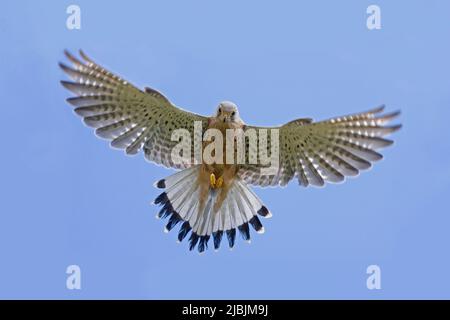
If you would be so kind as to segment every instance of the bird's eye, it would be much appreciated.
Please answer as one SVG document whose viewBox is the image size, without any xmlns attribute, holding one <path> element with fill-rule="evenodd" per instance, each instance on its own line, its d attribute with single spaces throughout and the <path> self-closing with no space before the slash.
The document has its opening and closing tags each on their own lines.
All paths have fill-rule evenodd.
<svg viewBox="0 0 450 320">
<path fill-rule="evenodd" d="M 221 111 L 222 111 L 220 107 L 218 110 L 219 115 L 220 113 L 221 115 Z"/>
<path fill-rule="evenodd" d="M 235 112 L 234 110 L 231 114 L 231 116 L 235 116 Z"/>
</svg>

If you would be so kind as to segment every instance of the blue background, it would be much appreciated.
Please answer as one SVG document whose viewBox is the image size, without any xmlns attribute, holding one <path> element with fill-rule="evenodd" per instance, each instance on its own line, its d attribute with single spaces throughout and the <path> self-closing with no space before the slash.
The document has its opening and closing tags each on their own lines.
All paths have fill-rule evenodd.
<svg viewBox="0 0 450 320">
<path fill-rule="evenodd" d="M 448 204 L 450 181 L 449 105 L 450 9 L 449 1 L 375 1 L 381 7 L 382 29 L 369 31 L 366 26 L 368 1 L 96 1 L 13 1 L 1 3 L 0 32 L 1 179 L 0 186 L 0 298 L 339 298 L 450 298 L 449 215 Z M 237 103 L 244 121 L 253 124 L 280 124 L 299 117 L 312 117 L 317 120 L 369 109 L 385 102 L 389 110 L 401 109 L 403 129 L 393 136 L 397 144 L 383 151 L 385 159 L 356 179 L 319 189 L 298 187 L 295 181 L 283 189 L 255 189 L 273 213 L 273 219 L 264 221 L 265 235 L 254 234 L 251 245 L 239 240 L 235 250 L 208 251 L 204 256 L 187 250 L 186 243 L 176 245 L 176 232 L 163 234 L 163 222 L 153 219 L 157 209 L 149 203 L 160 193 L 151 184 L 173 172 L 146 162 L 141 155 L 130 159 L 98 139 L 75 116 L 64 100 L 70 95 L 58 82 L 65 77 L 57 64 L 65 47 L 73 51 L 81 48 L 100 63 L 140 87 L 147 85 L 159 89 L 179 106 L 203 114 L 211 114 L 219 101 L 227 99 Z M 66 266 L 74 264 L 82 267 L 82 290 L 66 290 Z M 81 7 L 81 30 L 66 29 L 66 7 L 74 2 Z M 366 267 L 372 264 L 380 265 L 382 290 L 366 289 Z"/>
</svg>

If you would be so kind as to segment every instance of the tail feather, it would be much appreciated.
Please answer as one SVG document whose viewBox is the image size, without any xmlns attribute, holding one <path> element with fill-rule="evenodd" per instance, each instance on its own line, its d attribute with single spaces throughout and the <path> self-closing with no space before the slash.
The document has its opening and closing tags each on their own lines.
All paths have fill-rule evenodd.
<svg viewBox="0 0 450 320">
<path fill-rule="evenodd" d="M 181 242 L 186 236 L 190 231 L 191 229 L 189 222 L 190 221 L 185 221 L 180 228 L 178 235 L 178 241 Z"/>
<path fill-rule="evenodd" d="M 215 232 L 213 232 L 212 236 L 213 234 L 214 249 L 217 250 L 219 249 L 223 234 L 223 230 L 219 230 Z"/>
<path fill-rule="evenodd" d="M 200 186 L 196 180 L 201 166 L 196 166 L 178 172 L 166 178 L 156 182 L 154 186 L 166 190 L 155 199 L 154 203 L 162 207 L 157 215 L 158 219 L 170 217 L 164 231 L 168 232 L 181 223 L 178 235 L 178 241 L 182 242 L 190 232 L 189 249 L 193 250 L 196 246 L 199 252 L 205 251 L 208 247 L 208 243 L 212 235 L 214 249 L 218 250 L 225 232 L 230 249 L 235 246 L 236 228 L 244 240 L 250 241 L 250 224 L 257 233 L 264 233 L 264 228 L 258 216 L 271 217 L 270 213 L 253 191 L 241 180 L 234 181 L 219 211 L 214 212 L 214 204 L 220 191 L 216 189 L 210 189 L 204 208 L 199 213 L 199 202 Z"/>
</svg>

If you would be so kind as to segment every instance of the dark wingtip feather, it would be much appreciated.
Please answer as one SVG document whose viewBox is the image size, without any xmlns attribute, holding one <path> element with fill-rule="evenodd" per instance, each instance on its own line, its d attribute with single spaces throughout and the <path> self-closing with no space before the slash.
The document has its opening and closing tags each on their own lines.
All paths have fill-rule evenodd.
<svg viewBox="0 0 450 320">
<path fill-rule="evenodd" d="M 81 56 L 82 59 L 89 63 L 93 63 L 93 60 L 87 56 L 87 54 L 81 49 L 78 50 L 80 56 Z"/>
<path fill-rule="evenodd" d="M 80 101 L 84 100 L 83 99 L 83 97 L 80 97 L 76 96 L 74 97 L 70 97 L 66 99 L 66 103 L 67 102 L 71 105 L 77 107 L 85 106 L 81 104 L 80 105 Z"/>
<path fill-rule="evenodd" d="M 383 159 L 383 155 L 380 153 L 373 150 L 368 149 L 366 152 L 370 152 L 372 158 L 371 160 L 375 162 L 375 161 L 379 161 Z"/>
<path fill-rule="evenodd" d="M 61 62 L 58 62 L 58 66 L 64 71 L 67 72 L 71 70 L 73 70 L 65 64 Z"/>
<path fill-rule="evenodd" d="M 83 59 L 88 59 L 88 58 L 82 49 L 79 49 L 78 51 L 80 55 Z"/>
<path fill-rule="evenodd" d="M 80 61 L 80 59 L 76 57 L 70 51 L 66 50 L 64 50 L 64 54 L 68 60 L 70 60 L 74 65 L 81 66 L 85 67 L 87 65 L 84 62 Z"/>
<path fill-rule="evenodd" d="M 83 90 L 84 85 L 80 83 L 70 81 L 62 80 L 60 82 L 63 87 L 68 90 L 75 94 L 79 95 Z"/>
<path fill-rule="evenodd" d="M 71 52 L 66 49 L 65 48 L 63 52 L 66 57 L 70 59 L 71 58 L 74 56 L 70 53 Z"/>
<path fill-rule="evenodd" d="M 381 139 L 383 139 L 379 141 L 381 141 L 385 144 L 380 147 L 381 148 L 382 148 L 390 146 L 395 142 L 393 140 L 380 138 Z"/>
<path fill-rule="evenodd" d="M 371 114 L 381 113 L 385 108 L 385 104 L 383 104 L 379 105 L 380 106 L 374 108 L 367 111 L 366 113 L 373 113 Z"/>
<path fill-rule="evenodd" d="M 65 88 L 66 88 L 66 89 L 71 91 L 71 86 L 73 83 L 69 81 L 64 80 L 60 80 L 60 84 Z"/>
<path fill-rule="evenodd" d="M 397 110 L 386 114 L 381 117 L 384 118 L 391 120 L 397 117 L 401 114 L 401 110 Z"/>
<path fill-rule="evenodd" d="M 392 132 L 394 132 L 400 130 L 402 128 L 402 124 L 398 124 L 398 125 L 391 126 L 392 130 Z"/>
</svg>

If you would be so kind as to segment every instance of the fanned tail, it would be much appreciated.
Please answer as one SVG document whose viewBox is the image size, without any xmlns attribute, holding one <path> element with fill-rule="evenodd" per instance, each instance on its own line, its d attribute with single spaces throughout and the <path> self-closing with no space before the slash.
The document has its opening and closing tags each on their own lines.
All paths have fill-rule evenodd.
<svg viewBox="0 0 450 320">
<path fill-rule="evenodd" d="M 177 236 L 180 243 L 190 232 L 189 243 L 189 249 L 193 250 L 197 245 L 198 252 L 202 252 L 207 249 L 209 240 L 212 236 L 214 248 L 219 249 L 224 233 L 227 239 L 230 248 L 234 248 L 237 229 L 244 240 L 250 241 L 250 235 L 249 224 L 253 227 L 256 232 L 263 233 L 264 229 L 258 215 L 268 218 L 272 215 L 252 190 L 242 180 L 235 180 L 230 188 L 226 197 L 218 212 L 214 212 L 213 208 L 220 189 L 210 189 L 204 208 L 200 213 L 199 207 L 200 187 L 197 177 L 201 166 L 195 166 L 176 173 L 155 183 L 155 187 L 166 190 L 155 199 L 154 203 L 162 207 L 156 218 L 169 218 L 164 231 L 168 232 L 178 224 L 182 223 Z"/>
</svg>

